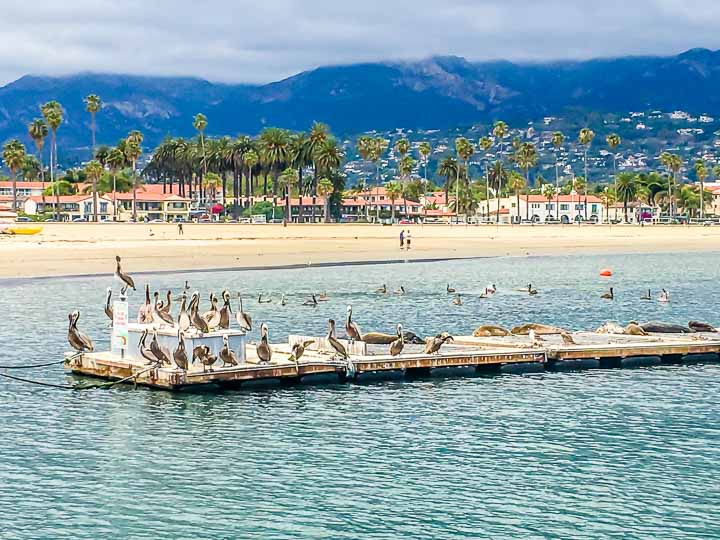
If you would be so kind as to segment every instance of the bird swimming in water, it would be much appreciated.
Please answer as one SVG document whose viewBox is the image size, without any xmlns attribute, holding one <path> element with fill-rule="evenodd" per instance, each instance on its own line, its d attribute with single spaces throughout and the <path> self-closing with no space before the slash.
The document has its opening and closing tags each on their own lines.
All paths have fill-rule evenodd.
<svg viewBox="0 0 720 540">
<path fill-rule="evenodd" d="M 177 348 L 173 352 L 173 359 L 178 368 L 187 371 L 189 363 L 184 341 L 184 335 L 180 329 L 178 332 L 178 344 Z"/>
<path fill-rule="evenodd" d="M 491 286 L 491 287 L 486 288 L 486 292 L 490 294 L 494 294 L 497 292 L 497 288 L 495 284 L 493 283 Z"/>
<path fill-rule="evenodd" d="M 145 300 L 144 304 L 140 307 L 137 319 L 138 323 L 143 324 L 151 324 L 154 322 L 153 313 L 153 308 L 151 303 L 150 296 L 149 284 L 146 284 L 145 291 Z"/>
<path fill-rule="evenodd" d="M 187 296 L 185 292 L 183 292 L 181 298 L 181 302 L 180 311 L 178 317 L 178 324 L 180 331 L 185 332 L 190 328 L 191 324 L 190 318 L 189 314 L 187 310 Z"/>
<path fill-rule="evenodd" d="M 306 300 L 302 305 L 304 306 L 311 307 L 316 307 L 318 306 L 318 302 L 316 297 L 315 294 L 312 294 L 310 299 Z"/>
<path fill-rule="evenodd" d="M 246 332 L 250 332 L 252 329 L 252 319 L 250 315 L 243 310 L 243 306 L 242 297 L 240 292 L 238 292 L 239 310 L 236 314 L 236 319 L 241 329 Z"/>
<path fill-rule="evenodd" d="M 79 310 L 75 310 L 68 315 L 69 323 L 67 337 L 68 342 L 72 348 L 80 353 L 87 352 L 93 352 L 94 349 L 94 345 L 91 339 L 84 333 L 77 328 L 77 324 L 79 320 L 80 316 Z"/>
<path fill-rule="evenodd" d="M 270 303 L 272 302 L 272 298 L 270 297 L 266 299 L 263 298 L 263 293 L 260 293 L 258 297 L 258 303 L 262 304 L 263 303 Z"/>
<path fill-rule="evenodd" d="M 404 295 L 406 294 L 406 290 L 405 290 L 404 286 L 399 286 L 401 287 L 397 290 L 395 292 L 396 295 Z"/>
<path fill-rule="evenodd" d="M 670 302 L 670 297 L 669 292 L 665 289 L 663 288 L 660 293 L 658 299 L 658 301 L 662 303 L 666 303 Z"/>
<path fill-rule="evenodd" d="M 219 328 L 224 329 L 229 329 L 230 325 L 230 317 L 232 313 L 232 310 L 230 302 L 230 293 L 226 290 L 222 290 L 221 297 L 224 303 L 220 311 L 220 315 Z"/>
<path fill-rule="evenodd" d="M 362 340 L 362 336 L 361 331 L 359 327 L 352 319 L 352 306 L 348 304 L 347 309 L 347 313 L 345 326 L 345 330 L 347 335 L 352 342 Z"/>
<path fill-rule="evenodd" d="M 209 333 L 209 328 L 207 323 L 204 318 L 200 316 L 198 309 L 199 303 L 199 294 L 196 290 L 192 295 L 189 308 L 190 310 L 190 319 L 191 325 L 195 327 L 201 334 Z"/>
<path fill-rule="evenodd" d="M 281 299 L 280 304 L 282 306 L 286 306 L 287 302 L 286 300 L 286 296 L 284 293 L 281 295 Z"/>
<path fill-rule="evenodd" d="M 424 350 L 424 354 L 435 354 L 439 353 L 440 349 L 443 345 L 449 341 L 454 341 L 454 339 L 448 332 L 444 332 L 431 338 L 427 338 Z"/>
<path fill-rule="evenodd" d="M 266 324 L 262 322 L 260 330 L 261 338 L 256 348 L 256 352 L 259 359 L 261 363 L 266 364 L 270 362 L 272 358 L 272 353 L 273 353 L 268 340 L 268 328 Z"/>
<path fill-rule="evenodd" d="M 106 291 L 106 302 L 104 307 L 104 311 L 106 315 L 111 321 L 111 326 L 114 319 L 113 308 L 111 303 L 112 295 L 112 288 L 108 287 Z"/>
<path fill-rule="evenodd" d="M 609 290 L 610 291 L 603 294 L 602 294 L 600 298 L 603 299 L 614 300 L 614 291 L 613 287 L 610 287 Z"/>
<path fill-rule="evenodd" d="M 231 366 L 229 367 L 237 366 L 239 362 L 235 353 L 229 346 L 229 340 L 227 335 L 223 335 L 223 347 L 219 353 L 219 358 L 223 363 L 222 367 Z"/>
<path fill-rule="evenodd" d="M 532 287 L 532 284 L 528 284 L 528 286 L 527 291 L 529 295 L 537 295 L 538 293 L 538 291 Z"/>
<path fill-rule="evenodd" d="M 182 291 L 181 291 L 180 295 L 179 295 L 173 299 L 176 301 L 180 301 L 180 298 L 181 300 L 183 294 L 187 294 L 186 295 L 190 292 L 190 288 L 188 280 L 185 280 L 184 286 Z"/>
<path fill-rule="evenodd" d="M 341 358 L 346 359 L 349 357 L 346 349 L 342 343 L 335 337 L 335 321 L 332 319 L 328 319 L 328 333 L 327 338 L 330 345 L 334 350 Z"/>
<path fill-rule="evenodd" d="M 455 293 L 456 291 L 456 289 L 455 288 L 451 288 L 449 282 L 446 286 L 446 292 L 449 294 Z"/>
<path fill-rule="evenodd" d="M 318 302 L 322 302 L 329 301 L 330 297 L 328 296 L 326 291 L 324 291 L 319 295 L 317 296 L 317 300 Z"/>
<path fill-rule="evenodd" d="M 453 298 L 452 303 L 453 304 L 459 306 L 463 304 L 461 297 L 458 295 L 457 295 Z"/>
<path fill-rule="evenodd" d="M 116 265 L 115 276 L 123 282 L 126 286 L 130 288 L 134 291 L 136 290 L 135 284 L 133 278 L 123 271 L 121 265 L 121 260 L 120 256 L 116 256 Z"/>
<path fill-rule="evenodd" d="M 383 294 L 387 294 L 388 291 L 387 288 L 386 284 L 383 284 L 382 287 L 379 288 L 375 290 L 376 293 Z"/>
<path fill-rule="evenodd" d="M 153 337 L 150 344 L 150 350 L 154 357 L 155 356 L 162 365 L 171 365 L 169 355 L 160 345 L 157 339 L 157 331 L 153 331 Z"/>
<path fill-rule="evenodd" d="M 390 354 L 394 357 L 399 355 L 402 351 L 404 347 L 404 338 L 402 325 L 398 323 L 397 328 L 397 339 L 393 341 L 390 345 Z"/>
<path fill-rule="evenodd" d="M 314 343 L 314 340 L 306 340 L 304 341 L 295 343 L 292 347 L 290 356 L 288 360 L 297 364 L 298 364 L 300 359 L 303 355 L 307 347 L 308 347 Z"/>
<path fill-rule="evenodd" d="M 641 300 L 645 300 L 647 301 L 652 300 L 651 290 L 649 289 L 648 289 L 646 294 L 640 297 Z"/>
</svg>

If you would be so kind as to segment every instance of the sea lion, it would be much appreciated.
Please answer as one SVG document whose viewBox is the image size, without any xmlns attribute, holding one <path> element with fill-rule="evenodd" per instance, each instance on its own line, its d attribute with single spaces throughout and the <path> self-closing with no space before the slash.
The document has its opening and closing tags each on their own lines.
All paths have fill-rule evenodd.
<svg viewBox="0 0 720 540">
<path fill-rule="evenodd" d="M 370 332 L 362 336 L 362 341 L 368 344 L 389 345 L 398 338 L 397 334 L 393 335 L 376 332 Z M 405 344 L 425 344 L 425 341 L 420 338 L 414 333 L 410 331 L 403 331 L 403 339 Z"/>
<path fill-rule="evenodd" d="M 514 335 L 529 335 L 531 329 L 537 335 L 541 335 L 560 334 L 566 331 L 558 327 L 536 323 L 526 323 L 519 326 L 513 327 L 510 332 Z"/>
<path fill-rule="evenodd" d="M 647 333 L 641 326 L 634 322 L 630 322 L 624 329 L 623 334 L 630 335 L 640 336 L 644 336 L 648 335 Z"/>
<path fill-rule="evenodd" d="M 689 321 L 688 326 L 690 329 L 696 332 L 710 332 L 714 333 L 719 331 L 716 328 L 708 323 L 697 321 Z"/>
<path fill-rule="evenodd" d="M 692 333 L 695 331 L 685 326 L 655 321 L 652 321 L 639 326 L 645 331 L 651 333 L 667 333 L 671 334 L 686 333 Z"/>
<path fill-rule="evenodd" d="M 475 330 L 472 335 L 475 337 L 496 337 L 507 336 L 511 333 L 506 329 L 500 326 L 496 325 L 482 325 Z"/>
</svg>

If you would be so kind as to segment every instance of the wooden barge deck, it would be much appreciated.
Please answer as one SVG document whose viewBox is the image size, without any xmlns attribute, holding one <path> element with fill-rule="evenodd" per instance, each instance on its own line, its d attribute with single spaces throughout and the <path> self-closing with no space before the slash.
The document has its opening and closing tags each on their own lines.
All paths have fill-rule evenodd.
<svg viewBox="0 0 720 540">
<path fill-rule="evenodd" d="M 566 344 L 559 335 L 542 336 L 541 341 L 531 342 L 527 336 L 517 336 L 478 338 L 470 336 L 455 337 L 455 342 L 442 348 L 440 354 L 432 355 L 424 354 L 422 345 L 406 345 L 401 356 L 393 357 L 387 353 L 387 346 L 366 345 L 362 343 L 346 344 L 350 353 L 349 361 L 338 359 L 328 351 L 324 338 L 309 338 L 315 340 L 298 363 L 289 360 L 291 343 L 308 337 L 290 336 L 289 343 L 272 345 L 274 353 L 272 362 L 264 365 L 258 362 L 253 344 L 245 345 L 244 362 L 234 367 L 205 369 L 195 364 L 186 371 L 174 367 L 149 368 L 143 359 L 124 358 L 109 352 L 85 353 L 81 355 L 68 354 L 67 368 L 74 374 L 117 380 L 130 378 L 130 383 L 170 390 L 204 387 L 210 385 L 221 387 L 241 387 L 259 383 L 287 384 L 302 383 L 358 381 L 380 375 L 422 376 L 456 370 L 468 372 L 499 373 L 526 373 L 550 370 L 609 368 L 654 366 L 669 363 L 718 362 L 720 350 L 720 334 L 656 334 L 648 336 L 632 336 L 579 332 L 571 335 L 575 344 Z"/>
</svg>

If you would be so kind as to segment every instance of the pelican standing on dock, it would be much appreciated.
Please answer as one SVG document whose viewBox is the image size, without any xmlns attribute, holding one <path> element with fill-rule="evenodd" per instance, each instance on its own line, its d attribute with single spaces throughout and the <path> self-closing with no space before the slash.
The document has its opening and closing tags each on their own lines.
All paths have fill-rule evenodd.
<svg viewBox="0 0 720 540">
<path fill-rule="evenodd" d="M 184 341 L 184 337 L 183 333 L 179 329 L 178 334 L 178 344 L 177 348 L 173 351 L 173 359 L 178 368 L 187 371 L 189 363 Z"/>
<path fill-rule="evenodd" d="M 162 301 L 159 301 L 159 293 L 156 291 L 154 295 L 155 300 L 153 314 L 153 320 L 160 324 L 162 327 L 162 322 L 170 326 L 174 326 L 174 320 L 172 316 L 169 312 L 164 311 L 164 306 Z"/>
<path fill-rule="evenodd" d="M 157 331 L 153 331 L 153 337 L 150 344 L 150 350 L 153 355 L 157 358 L 160 364 L 165 365 L 171 365 L 171 362 L 169 356 L 166 352 L 160 345 L 157 339 Z"/>
<path fill-rule="evenodd" d="M 221 294 L 224 303 L 222 308 L 220 310 L 220 315 L 219 328 L 224 329 L 229 329 L 230 325 L 230 317 L 232 313 L 230 302 L 230 294 L 227 290 L 223 290 Z"/>
<path fill-rule="evenodd" d="M 106 291 L 106 302 L 104 307 L 104 311 L 106 315 L 111 321 L 111 326 L 114 319 L 113 308 L 111 303 L 112 295 L 112 288 L 108 287 Z"/>
<path fill-rule="evenodd" d="M 185 332 L 190 328 L 191 324 L 190 317 L 187 311 L 187 295 L 183 292 L 181 298 L 181 302 L 180 311 L 178 317 L 178 324 L 180 331 Z"/>
<path fill-rule="evenodd" d="M 454 341 L 454 339 L 449 333 L 445 332 L 439 334 L 434 337 L 426 339 L 426 344 L 424 350 L 424 354 L 435 354 L 439 353 L 440 349 L 446 342 L 450 341 Z"/>
<path fill-rule="evenodd" d="M 121 260 L 120 256 L 116 256 L 116 265 L 115 276 L 120 280 L 128 287 L 135 291 L 136 289 L 134 281 L 132 277 L 124 272 L 121 267 Z"/>
<path fill-rule="evenodd" d="M 300 359 L 303 355 L 307 347 L 314 343 L 314 340 L 307 340 L 295 343 L 292 347 L 290 356 L 288 360 L 295 363 L 297 365 Z"/>
<path fill-rule="evenodd" d="M 402 325 L 398 323 L 397 328 L 397 336 L 399 337 L 390 344 L 390 354 L 394 357 L 399 355 L 402 351 L 404 347 L 404 338 Z"/>
<path fill-rule="evenodd" d="M 146 341 L 149 334 L 149 329 L 144 329 L 141 335 L 138 348 L 141 356 L 148 361 L 145 365 L 158 364 L 160 363 L 158 358 L 154 356 L 146 344 Z"/>
<path fill-rule="evenodd" d="M 241 329 L 246 332 L 250 332 L 252 329 L 252 319 L 250 315 L 243 310 L 243 306 L 242 297 L 240 292 L 238 292 L 239 310 L 236 314 L 236 319 Z"/>
<path fill-rule="evenodd" d="M 153 308 L 151 303 L 150 296 L 149 284 L 146 284 L 145 291 L 145 300 L 144 304 L 140 307 L 137 319 L 139 324 L 150 324 L 154 322 L 153 315 Z"/>
<path fill-rule="evenodd" d="M 261 363 L 266 364 L 271 361 L 273 352 L 270 346 L 268 338 L 268 328 L 266 324 L 262 322 L 260 330 L 261 338 L 256 348 L 256 352 L 259 359 Z"/>
<path fill-rule="evenodd" d="M 328 333 L 327 338 L 330 345 L 338 355 L 344 359 L 348 359 L 349 357 L 346 349 L 342 343 L 335 337 L 335 328 L 336 324 L 333 319 L 328 319 Z"/>
<path fill-rule="evenodd" d="M 199 293 L 195 291 L 192 296 L 190 304 L 190 320 L 192 325 L 202 334 L 209 333 L 209 328 L 207 322 L 200 315 L 198 311 L 199 297 Z"/>
<path fill-rule="evenodd" d="M 235 353 L 229 346 L 229 340 L 227 335 L 223 335 L 223 347 L 220 351 L 219 356 L 223 363 L 223 368 L 227 366 L 234 367 L 232 366 L 237 366 L 239 362 Z"/>
<path fill-rule="evenodd" d="M 68 329 L 67 340 L 71 347 L 80 353 L 87 352 L 92 352 L 94 349 L 94 345 L 91 339 L 84 333 L 77 328 L 77 324 L 79 320 L 80 316 L 79 310 L 75 310 L 68 315 L 69 324 Z"/>
<path fill-rule="evenodd" d="M 166 313 L 170 314 L 171 312 L 171 307 L 172 303 L 171 294 L 172 294 L 170 290 L 168 290 L 166 294 L 166 300 L 159 309 L 160 309 Z"/>
<path fill-rule="evenodd" d="M 205 320 L 210 331 L 214 331 L 219 326 L 220 322 L 220 313 L 217 307 L 217 298 L 215 294 L 211 292 L 210 297 L 211 309 L 203 314 L 202 317 Z"/>
<path fill-rule="evenodd" d="M 361 331 L 359 327 L 352 319 L 352 306 L 348 304 L 347 308 L 347 312 L 345 328 L 347 336 L 349 337 L 352 342 L 362 340 L 362 336 Z"/>
</svg>

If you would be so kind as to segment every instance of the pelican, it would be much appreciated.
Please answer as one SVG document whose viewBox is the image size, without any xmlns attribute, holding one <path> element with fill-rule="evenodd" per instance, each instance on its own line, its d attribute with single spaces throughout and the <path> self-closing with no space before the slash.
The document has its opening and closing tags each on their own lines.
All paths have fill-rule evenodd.
<svg viewBox="0 0 720 540">
<path fill-rule="evenodd" d="M 229 340 L 227 335 L 223 335 L 223 347 L 220 351 L 219 356 L 223 363 L 223 367 L 229 366 L 232 367 L 238 365 L 238 361 L 237 357 L 235 353 L 229 346 Z"/>
<path fill-rule="evenodd" d="M 166 313 L 171 314 L 171 304 L 172 306 L 171 292 L 169 289 L 166 294 L 166 300 L 163 304 L 162 302 L 162 307 L 158 309 L 160 309 Z"/>
<path fill-rule="evenodd" d="M 272 302 L 272 298 L 263 299 L 263 295 L 261 292 L 258 297 L 258 303 L 262 304 L 263 303 L 270 303 Z"/>
<path fill-rule="evenodd" d="M 207 322 L 200 315 L 198 311 L 199 298 L 199 294 L 196 290 L 192 295 L 190 303 L 190 321 L 192 325 L 197 329 L 200 334 L 204 334 L 209 332 L 209 328 Z"/>
<path fill-rule="evenodd" d="M 452 303 L 455 305 L 459 306 L 463 304 L 461 297 L 458 295 L 457 295 L 453 298 Z"/>
<path fill-rule="evenodd" d="M 248 332 L 252 330 L 252 318 L 248 313 L 244 312 L 243 308 L 242 297 L 240 292 L 238 292 L 239 308 L 239 312 L 236 313 L 236 319 L 240 327 L 243 331 Z"/>
<path fill-rule="evenodd" d="M 399 337 L 390 344 L 390 352 L 391 356 L 398 356 L 402 351 L 404 347 L 404 338 L 402 325 L 398 323 L 397 328 L 397 336 Z"/>
<path fill-rule="evenodd" d="M 576 343 L 573 338 L 569 333 L 565 332 L 561 332 L 561 334 L 560 334 L 564 344 L 567 345 L 575 345 Z"/>
<path fill-rule="evenodd" d="M 432 338 L 427 338 L 424 350 L 424 354 L 435 354 L 439 353 L 440 349 L 446 342 L 450 341 L 454 341 L 454 339 L 451 335 L 446 332 L 442 332 L 444 333 L 439 334 Z"/>
<path fill-rule="evenodd" d="M 528 284 L 528 286 L 527 291 L 529 295 L 537 295 L 538 293 L 538 291 L 532 287 L 532 284 Z"/>
<path fill-rule="evenodd" d="M 116 265 L 115 276 L 119 279 L 134 291 L 136 290 L 134 281 L 132 277 L 122 271 L 121 264 L 121 260 L 120 256 L 116 256 Z"/>
<path fill-rule="evenodd" d="M 188 368 L 189 362 L 185 346 L 184 339 L 184 335 L 180 329 L 178 332 L 178 344 L 177 348 L 173 351 L 173 359 L 178 368 L 186 371 Z"/>
<path fill-rule="evenodd" d="M 183 294 L 188 294 L 190 290 L 189 282 L 186 279 L 185 281 L 183 290 L 180 295 L 174 298 L 175 301 L 180 301 L 180 298 L 181 300 Z"/>
<path fill-rule="evenodd" d="M 497 291 L 496 285 L 493 283 L 490 288 L 486 288 L 486 291 L 490 294 L 495 294 Z"/>
<path fill-rule="evenodd" d="M 181 297 L 181 302 L 180 311 L 178 317 L 178 324 L 180 331 L 185 332 L 190 328 L 191 324 L 190 317 L 188 313 L 186 305 L 187 303 L 187 296 L 184 291 Z"/>
<path fill-rule="evenodd" d="M 104 309 L 106 316 L 110 319 L 111 325 L 114 318 L 113 309 L 111 302 L 112 294 L 112 288 L 108 287 L 106 291 L 106 301 Z"/>
<path fill-rule="evenodd" d="M 345 347 L 340 341 L 336 339 L 335 334 L 335 321 L 332 319 L 328 319 L 328 335 L 327 337 L 328 341 L 337 354 L 338 355 L 345 359 L 349 358 L 348 354 Z"/>
<path fill-rule="evenodd" d="M 169 356 L 161 346 L 157 340 L 157 331 L 153 331 L 153 336 L 152 340 L 150 344 L 150 350 L 154 356 L 158 359 L 159 363 L 163 365 L 171 365 L 171 362 Z"/>
<path fill-rule="evenodd" d="M 317 297 L 317 301 L 322 302 L 328 301 L 331 298 L 328 296 L 326 291 L 324 291 Z"/>
<path fill-rule="evenodd" d="M 662 289 L 661 292 L 658 297 L 658 301 L 662 303 L 667 303 L 670 301 L 670 297 L 669 293 L 666 289 Z"/>
<path fill-rule="evenodd" d="M 149 284 L 146 284 L 145 293 L 145 303 L 141 306 L 139 310 L 137 319 L 139 324 L 149 324 L 153 323 L 153 308 L 151 303 L 150 296 Z"/>
<path fill-rule="evenodd" d="M 287 302 L 286 301 L 286 295 L 283 293 L 281 297 L 280 305 L 282 306 L 286 306 Z"/>
<path fill-rule="evenodd" d="M 386 284 L 383 284 L 382 287 L 379 288 L 375 290 L 376 293 L 383 294 L 387 294 L 388 291 L 387 288 Z"/>
<path fill-rule="evenodd" d="M 640 299 L 643 300 L 648 300 L 646 301 L 652 300 L 651 290 L 649 289 L 648 288 L 647 294 L 642 296 Z"/>
<path fill-rule="evenodd" d="M 446 287 L 446 292 L 449 294 L 455 293 L 456 291 L 456 289 L 455 288 L 451 288 L 449 282 Z"/>
<path fill-rule="evenodd" d="M 312 294 L 310 299 L 307 300 L 301 305 L 306 306 L 313 307 L 317 307 L 318 303 L 317 299 L 315 295 L 316 294 Z"/>
<path fill-rule="evenodd" d="M 138 348 L 141 356 L 148 361 L 146 365 L 154 364 L 158 364 L 161 362 L 154 355 L 146 345 L 146 340 L 149 333 L 149 329 L 144 329 L 141 335 L 139 342 Z"/>
<path fill-rule="evenodd" d="M 262 323 L 260 328 L 261 338 L 256 348 L 256 352 L 259 359 L 261 363 L 266 364 L 270 362 L 272 357 L 273 352 L 268 341 L 268 329 L 266 324 Z"/>
<path fill-rule="evenodd" d="M 601 295 L 600 299 L 614 300 L 614 291 L 613 287 L 609 287 L 609 292 L 607 292 Z"/>
<path fill-rule="evenodd" d="M 399 286 L 401 287 L 397 290 L 396 290 L 394 294 L 399 295 L 405 295 L 406 293 L 404 286 Z"/>
<path fill-rule="evenodd" d="M 209 329 L 211 331 L 215 330 L 219 326 L 220 322 L 220 313 L 217 307 L 217 298 L 215 294 L 211 293 L 210 295 L 211 309 L 203 314 L 202 317 L 206 322 Z"/>
<path fill-rule="evenodd" d="M 164 306 L 162 301 L 159 301 L 159 294 L 157 291 L 153 294 L 155 299 L 154 308 L 152 314 L 154 320 L 159 323 L 163 322 L 168 325 L 174 326 L 174 321 L 172 315 L 164 310 Z"/>
<path fill-rule="evenodd" d="M 91 352 L 95 349 L 92 340 L 84 333 L 77 328 L 77 324 L 80 317 L 80 311 L 75 310 L 68 315 L 69 324 L 68 329 L 67 340 L 71 347 L 80 353 L 88 351 Z"/>
<path fill-rule="evenodd" d="M 295 343 L 292 347 L 292 352 L 288 360 L 295 363 L 297 365 L 300 359 L 303 355 L 307 347 L 314 343 L 314 340 L 306 340 L 301 342 Z"/>
<path fill-rule="evenodd" d="M 345 328 L 346 333 L 349 338 L 353 342 L 357 340 L 362 340 L 362 336 L 361 331 L 359 327 L 352 319 L 352 306 L 348 304 L 347 309 L 347 314 Z"/>
<path fill-rule="evenodd" d="M 543 342 L 544 344 L 544 339 L 538 335 L 537 336 L 535 332 L 532 328 L 528 334 L 528 336 L 530 340 L 532 346 L 537 347 L 542 347 Z"/>
<path fill-rule="evenodd" d="M 194 348 L 192 354 L 192 361 L 193 365 L 198 360 L 204 364 L 204 360 L 210 353 L 210 348 L 206 345 L 199 345 Z"/>
<path fill-rule="evenodd" d="M 224 302 L 223 306 L 220 310 L 220 316 L 219 327 L 222 329 L 229 329 L 230 325 L 230 316 L 232 313 L 230 302 L 230 293 L 226 290 L 222 290 L 221 296 Z"/>
</svg>

